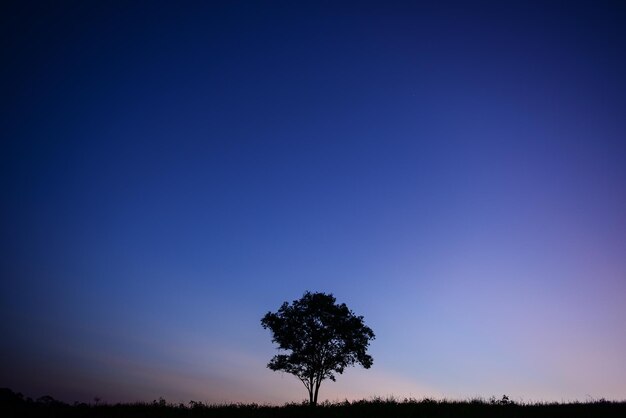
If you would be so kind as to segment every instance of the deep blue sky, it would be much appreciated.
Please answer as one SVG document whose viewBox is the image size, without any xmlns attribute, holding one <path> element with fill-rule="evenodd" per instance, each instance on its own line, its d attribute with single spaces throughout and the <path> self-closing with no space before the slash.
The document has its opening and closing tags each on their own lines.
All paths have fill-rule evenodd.
<svg viewBox="0 0 626 418">
<path fill-rule="evenodd" d="M 363 316 L 378 336 L 370 350 L 376 362 L 370 371 L 349 370 L 335 383 L 321 386 L 323 399 L 359 398 L 375 395 L 463 397 L 507 394 L 516 399 L 584 399 L 589 396 L 624 399 L 626 387 L 626 8 L 623 2 L 273 2 L 62 2 L 5 3 L 0 10 L 1 83 L 0 332 L 0 384 L 33 396 L 48 394 L 66 400 L 151 400 L 163 395 L 170 400 L 284 402 L 305 397 L 297 379 L 264 368 L 274 351 L 268 333 L 260 328 L 261 315 L 308 290 L 330 292 Z"/>
</svg>

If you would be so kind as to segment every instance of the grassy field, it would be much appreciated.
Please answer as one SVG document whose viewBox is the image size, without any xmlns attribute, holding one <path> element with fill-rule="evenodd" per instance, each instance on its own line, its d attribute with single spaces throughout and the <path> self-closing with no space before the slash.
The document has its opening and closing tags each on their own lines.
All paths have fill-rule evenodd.
<svg viewBox="0 0 626 418">
<path fill-rule="evenodd" d="M 90 404 L 78 403 L 71 405 L 60 402 L 46 396 L 35 401 L 24 398 L 20 395 L 4 389 L 0 398 L 0 416 L 9 418 L 16 417 L 206 417 L 242 418 L 271 417 L 283 418 L 300 417 L 340 418 L 395 417 L 541 417 L 549 418 L 564 417 L 626 417 L 626 401 L 618 402 L 602 400 L 568 403 L 527 403 L 521 404 L 510 400 L 506 397 L 499 399 L 459 401 L 422 399 L 418 400 L 373 399 L 360 401 L 333 403 L 326 403 L 313 407 L 303 404 L 288 404 L 279 406 L 248 404 L 210 405 L 192 401 L 188 404 L 171 404 L 162 399 L 149 403 L 117 404 Z"/>
</svg>

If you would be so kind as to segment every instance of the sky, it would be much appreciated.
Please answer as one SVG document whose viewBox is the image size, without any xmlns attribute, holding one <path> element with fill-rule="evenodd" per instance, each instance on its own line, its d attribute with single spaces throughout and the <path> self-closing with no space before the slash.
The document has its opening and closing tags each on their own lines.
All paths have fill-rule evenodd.
<svg viewBox="0 0 626 418">
<path fill-rule="evenodd" d="M 282 403 L 306 399 L 306 390 L 295 377 L 265 368 L 276 349 L 260 317 L 309 290 L 333 293 L 374 329 L 372 369 L 352 368 L 320 389 L 320 400 L 362 399 L 373 396 L 465 398 L 508 395 L 513 400 L 626 399 L 626 8 L 621 1 L 402 2 L 282 1 L 143 2 L 110 1 L 12 2 L 0 5 L 0 107 L 0 385 L 33 397 L 48 395 L 67 401 L 148 401 L 162 397 L 170 401 Z"/>
</svg>

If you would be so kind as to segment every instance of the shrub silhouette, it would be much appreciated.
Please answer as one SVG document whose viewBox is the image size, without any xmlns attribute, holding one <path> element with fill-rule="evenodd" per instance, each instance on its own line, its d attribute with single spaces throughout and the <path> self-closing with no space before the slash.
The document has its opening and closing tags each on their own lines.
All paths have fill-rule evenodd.
<svg viewBox="0 0 626 418">
<path fill-rule="evenodd" d="M 281 350 L 290 351 L 290 354 L 279 354 L 273 357 L 267 367 L 275 371 L 284 371 L 297 376 L 309 392 L 309 405 L 316 405 L 321 382 L 325 379 L 336 380 L 335 374 L 342 374 L 345 368 L 359 363 L 366 369 L 372 367 L 373 359 L 367 352 L 370 341 L 375 338 L 373 331 L 363 323 L 363 316 L 357 316 L 344 304 L 337 304 L 335 297 L 331 294 L 306 292 L 301 298 L 289 304 L 285 301 L 276 313 L 268 312 L 261 320 L 262 326 L 272 332 L 273 340 Z"/>
</svg>

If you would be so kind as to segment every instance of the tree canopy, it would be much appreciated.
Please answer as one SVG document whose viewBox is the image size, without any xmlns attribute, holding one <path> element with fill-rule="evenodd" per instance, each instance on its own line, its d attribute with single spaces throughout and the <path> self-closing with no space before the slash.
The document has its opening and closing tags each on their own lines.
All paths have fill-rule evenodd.
<svg viewBox="0 0 626 418">
<path fill-rule="evenodd" d="M 356 316 L 344 303 L 338 305 L 333 294 L 306 291 L 300 300 L 294 300 L 291 304 L 284 302 L 276 313 L 268 312 L 261 320 L 262 327 L 272 332 L 272 341 L 277 344 L 279 349 L 289 353 L 275 355 L 268 364 L 268 368 L 275 371 L 283 371 L 297 376 L 308 390 L 310 404 L 316 405 L 321 382 L 326 379 L 335 380 L 337 374 L 342 374 L 345 368 L 358 363 L 367 369 L 373 365 L 373 358 L 366 352 L 370 342 L 375 338 L 373 331 L 363 323 L 363 316 Z"/>
</svg>

